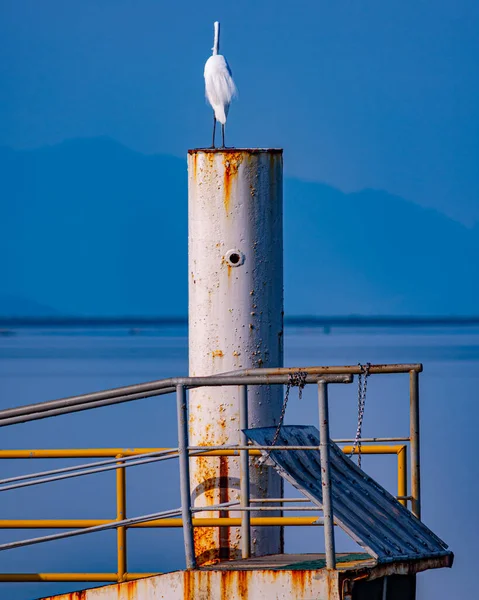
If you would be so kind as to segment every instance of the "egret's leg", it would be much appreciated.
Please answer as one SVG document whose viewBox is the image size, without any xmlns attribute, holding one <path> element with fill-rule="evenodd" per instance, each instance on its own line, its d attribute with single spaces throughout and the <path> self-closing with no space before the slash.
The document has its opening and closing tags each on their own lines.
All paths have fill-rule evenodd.
<svg viewBox="0 0 479 600">
<path fill-rule="evenodd" d="M 213 133 L 212 144 L 211 148 L 215 148 L 215 139 L 216 123 L 216 119 L 214 111 L 213 114 Z"/>
<path fill-rule="evenodd" d="M 225 145 L 225 124 L 222 124 L 222 146 L 224 149 Z"/>
</svg>

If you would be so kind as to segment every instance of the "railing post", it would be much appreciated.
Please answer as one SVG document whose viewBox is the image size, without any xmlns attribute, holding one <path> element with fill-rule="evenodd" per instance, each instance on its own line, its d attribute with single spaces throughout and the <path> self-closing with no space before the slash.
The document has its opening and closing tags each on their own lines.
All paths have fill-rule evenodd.
<svg viewBox="0 0 479 600">
<path fill-rule="evenodd" d="M 250 486 L 249 463 L 249 450 L 240 450 L 240 504 L 242 508 L 250 506 Z M 246 385 L 239 386 L 240 402 L 240 442 L 241 446 L 248 446 L 248 438 L 243 432 L 248 426 L 248 389 Z M 241 524 L 242 544 L 242 558 L 249 558 L 251 553 L 250 519 L 251 513 L 248 511 L 243 511 Z"/>
<path fill-rule="evenodd" d="M 126 527 L 122 526 L 117 528 L 117 579 L 119 583 L 124 581 L 127 570 L 127 554 Z M 116 492 L 117 514 L 117 520 L 120 521 L 126 519 L 126 470 L 124 466 L 116 468 Z M 115 458 L 123 458 L 123 455 L 119 454 Z M 123 461 L 119 461 L 118 464 L 123 465 Z"/>
<path fill-rule="evenodd" d="M 334 522 L 331 485 L 329 452 L 330 446 L 328 400 L 328 390 L 327 385 L 324 381 L 318 380 L 318 392 L 320 436 L 320 446 L 321 476 L 323 503 L 324 531 L 326 562 L 326 568 L 331 569 L 336 569 L 335 552 Z"/>
<path fill-rule="evenodd" d="M 186 394 L 185 389 L 183 385 L 176 385 L 177 401 L 178 439 L 180 478 L 181 506 L 182 511 L 183 531 L 185 550 L 186 565 L 187 569 L 192 569 L 196 567 L 191 508 L 190 483 L 189 461 L 188 438 L 188 416 Z"/>
<path fill-rule="evenodd" d="M 407 490 L 407 446 L 403 444 L 400 448 L 397 453 L 397 467 L 398 483 L 397 488 L 399 497 L 406 497 L 408 493 Z M 403 499 L 399 499 L 400 504 L 407 507 L 407 499 L 405 498 Z"/>
<path fill-rule="evenodd" d="M 410 441 L 411 463 L 411 484 L 412 506 L 412 512 L 417 518 L 421 519 L 421 500 L 420 477 L 420 425 L 419 402 L 419 390 L 418 373 L 414 369 L 409 372 L 410 378 Z"/>
</svg>

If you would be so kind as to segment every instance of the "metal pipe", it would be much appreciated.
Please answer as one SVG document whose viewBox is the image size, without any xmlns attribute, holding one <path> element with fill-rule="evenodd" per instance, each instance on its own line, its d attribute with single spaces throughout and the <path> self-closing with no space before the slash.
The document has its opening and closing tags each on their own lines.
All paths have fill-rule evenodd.
<svg viewBox="0 0 479 600">
<path fill-rule="evenodd" d="M 175 388 L 171 387 L 163 390 L 155 390 L 150 392 L 146 392 L 134 394 L 130 394 L 118 396 L 108 399 L 73 404 L 62 408 L 48 409 L 43 409 L 29 413 L 24 415 L 5 418 L 0 417 L 0 427 L 53 417 L 108 406 L 150 397 L 168 394 L 174 392 Z"/>
<path fill-rule="evenodd" d="M 0 480 L 0 492 L 35 485 L 116 469 L 117 459 L 112 459 L 51 470 L 23 475 Z M 42 450 L 36 451 L 22 450 L 0 451 L 0 459 L 5 458 L 60 458 L 83 457 L 101 453 L 101 450 L 82 451 L 64 450 Z M 261 456 L 261 449 L 266 450 L 274 449 L 270 446 L 259 446 L 253 447 L 244 445 L 242 446 L 215 447 L 211 450 L 203 451 L 203 447 L 189 447 L 190 457 L 215 456 L 236 456 L 244 451 L 250 455 Z M 176 458 L 178 454 L 178 448 L 164 448 L 157 451 L 143 454 L 132 451 L 131 456 L 122 458 L 126 467 L 141 465 Z M 392 454 L 401 452 L 406 446 L 391 446 L 375 445 L 362 448 L 362 454 Z M 275 450 L 318 450 L 321 448 L 314 446 L 274 446 Z M 70 472 L 74 473 L 58 477 L 44 477 L 51 474 L 66 474 Z M 352 453 L 352 447 L 346 446 L 341 449 L 346 453 Z M 24 483 L 6 486 L 7 482 L 27 481 Z M 106 468 L 96 468 L 102 465 L 113 465 Z M 112 454 L 109 450 L 105 448 L 104 453 Z M 43 479 L 33 480 L 44 476 Z M 355 449 L 356 454 L 359 449 Z"/>
<path fill-rule="evenodd" d="M 0 485 L 5 486 L 0 488 L 0 492 L 83 476 L 116 469 L 117 459 L 95 462 L 91 467 L 87 464 L 80 465 L 8 478 L 0 481 Z M 260 449 L 271 450 L 272 446 L 258 446 L 253 449 L 249 445 L 233 446 L 228 449 L 221 447 L 204 452 L 202 447 L 189 447 L 190 457 L 213 456 L 235 456 L 244 452 L 251 455 L 261 455 Z M 172 448 L 150 453 L 141 454 L 122 458 L 125 468 L 167 460 L 178 457 L 178 449 Z M 406 446 L 378 446 L 365 446 L 362 450 L 362 454 L 390 454 L 397 453 Z M 320 450 L 315 446 L 274 446 L 274 450 Z M 346 453 L 352 452 L 352 447 L 345 446 L 342 450 Z M 56 458 L 64 458 L 60 451 L 54 451 Z M 11 481 L 23 481 L 23 483 L 15 483 L 9 486 L 3 484 Z M 59 475 L 44 477 L 46 475 L 59 473 Z M 2 451 L 13 453 L 26 451 Z M 99 467 L 97 465 L 112 465 Z M 38 456 L 42 456 L 41 450 Z M 67 456 L 68 451 L 64 451 Z"/>
<path fill-rule="evenodd" d="M 151 448 L 89 448 L 77 449 L 26 449 L 0 450 L 0 459 L 34 459 L 77 458 L 93 458 L 116 457 L 117 454 L 121 454 L 125 457 L 141 458 L 141 455 L 150 455 L 165 451 L 169 451 L 173 449 L 166 447 Z"/>
<path fill-rule="evenodd" d="M 306 498 L 261 498 L 259 499 L 250 499 L 250 503 L 279 503 L 300 502 L 310 502 L 312 501 Z"/>
<path fill-rule="evenodd" d="M 93 463 L 83 463 L 83 464 L 40 472 L 32 473 L 0 480 L 0 485 L 4 485 L 8 483 L 22 481 L 52 475 L 92 468 L 105 465 L 116 464 L 117 462 L 116 458 L 110 460 L 100 461 Z M 177 456 L 178 452 L 178 448 L 164 448 L 153 452 L 125 457 L 122 453 L 118 452 L 114 455 L 118 457 L 119 453 L 124 458 L 123 463 L 130 461 L 136 462 L 139 459 L 165 455 Z M 68 458 L 68 456 L 62 454 L 54 458 Z M 0 454 L 0 459 L 7 458 Z M 64 454 L 68 454 L 67 450 Z"/>
<path fill-rule="evenodd" d="M 239 453 L 242 450 L 248 450 L 248 452 L 252 452 L 254 450 L 267 450 L 271 449 L 278 450 L 298 450 L 302 449 L 309 450 L 319 450 L 319 446 L 282 446 L 278 445 L 272 446 L 263 445 L 265 446 L 258 445 L 253 447 L 249 445 L 245 446 L 239 446 L 228 445 L 226 446 L 215 446 L 207 447 L 211 449 L 204 453 L 206 457 L 207 455 L 213 455 L 213 452 L 226 451 L 231 451 Z M 188 451 L 192 451 L 196 452 L 201 449 L 206 448 L 203 446 L 190 446 Z"/>
<path fill-rule="evenodd" d="M 117 570 L 118 584 L 125 580 L 124 579 L 127 569 L 127 550 L 126 527 L 117 527 Z M 126 515 L 126 471 L 124 467 L 119 467 L 116 471 L 116 493 L 117 515 L 117 520 L 122 521 L 127 518 Z M 118 464 L 123 465 L 123 461 L 119 461 Z M 121 454 L 116 458 L 122 458 Z"/>
<path fill-rule="evenodd" d="M 194 507 L 190 509 L 192 513 L 196 513 L 208 511 L 211 512 L 221 511 L 222 512 L 227 512 L 226 508 L 227 509 L 234 506 L 239 508 L 240 503 L 237 501 L 228 501 L 230 502 L 220 503 L 222 504 L 204 506 Z"/>
<path fill-rule="evenodd" d="M 52 409 L 75 408 L 79 410 L 85 410 L 89 407 L 94 408 L 153 396 L 166 394 L 175 392 L 176 386 L 176 381 L 174 377 L 169 379 L 157 380 L 149 382 L 116 388 L 43 402 L 7 409 L 0 411 L 0 420 L 2 421 L 11 417 L 43 412 L 47 412 L 47 416 L 53 416 L 64 413 L 56 411 Z M 38 416 L 37 418 L 46 418 Z"/>
<path fill-rule="evenodd" d="M 419 388 L 418 373 L 412 369 L 410 372 L 410 433 L 411 473 L 411 494 L 413 498 L 412 503 L 412 512 L 417 518 L 421 519 L 421 496 L 420 473 L 420 425 L 419 402 Z"/>
<path fill-rule="evenodd" d="M 188 442 L 188 415 L 186 393 L 185 389 L 183 385 L 177 385 L 177 410 L 178 432 L 178 442 L 180 477 L 181 509 L 182 518 L 184 526 L 183 530 L 186 564 L 187 569 L 192 569 L 196 567 L 196 562 L 194 544 L 190 495 L 190 478 L 189 465 Z"/>
<path fill-rule="evenodd" d="M 66 519 L 60 520 L 30 520 L 0 520 L 0 529 L 68 529 L 77 528 L 82 529 L 104 525 L 118 526 L 118 522 L 114 520 L 87 519 L 79 520 Z M 307 526 L 316 524 L 316 517 L 251 517 L 251 524 L 255 526 Z M 153 516 L 143 521 L 129 522 L 123 526 L 130 528 L 179 528 L 183 526 L 182 519 L 165 517 L 157 518 Z M 241 518 L 216 517 L 212 518 L 199 517 L 192 519 L 193 527 L 241 527 Z"/>
<path fill-rule="evenodd" d="M 384 576 L 383 581 L 382 596 L 382 600 L 387 600 L 387 595 L 388 597 L 387 590 L 388 577 Z"/>
<path fill-rule="evenodd" d="M 7 409 L 0 411 L 0 419 L 2 420 L 6 418 L 59 408 L 63 408 L 72 407 L 79 404 L 85 404 L 105 400 L 133 396 L 133 399 L 143 397 L 142 394 L 147 394 L 154 395 L 161 390 L 165 388 L 170 388 L 167 393 L 175 392 L 175 384 L 173 380 L 167 379 L 154 381 L 115 388 L 53 400 Z"/>
<path fill-rule="evenodd" d="M 318 521 L 318 516 L 301 516 L 296 517 L 251 517 L 251 527 L 296 526 L 310 526 L 312 525 L 323 526 L 322 520 Z M 207 518 L 193 518 L 193 527 L 240 527 L 242 519 L 233 517 Z M 169 527 L 182 527 L 181 519 L 171 519 L 166 521 Z M 162 521 L 158 521 L 154 527 L 162 527 Z M 133 527 L 144 527 L 141 523 Z"/>
<path fill-rule="evenodd" d="M 301 512 L 306 511 L 317 512 L 321 512 L 320 508 L 316 506 L 306 507 L 299 507 L 294 506 L 282 507 L 277 507 L 263 506 L 253 507 L 233 507 L 230 509 L 224 509 L 225 512 L 233 511 L 244 512 L 249 513 L 247 512 L 277 511 L 275 512 L 294 511 Z"/>
<path fill-rule="evenodd" d="M 248 507 L 250 503 L 250 485 L 249 462 L 249 451 L 246 449 L 240 451 L 240 499 L 242 507 Z M 249 428 L 248 409 L 248 390 L 247 386 L 239 386 L 240 401 L 239 404 L 240 430 L 240 443 L 244 446 L 248 446 L 248 440 L 244 431 Z M 242 558 L 246 559 L 250 557 L 251 553 L 250 518 L 250 513 L 246 510 L 242 516 L 241 536 L 242 542 Z"/>
<path fill-rule="evenodd" d="M 194 454 L 189 455 L 193 457 L 197 457 L 226 456 L 237 457 L 241 455 L 241 450 L 247 450 L 249 456 L 261 456 L 260 450 L 254 449 L 250 446 L 245 447 L 241 446 L 235 447 L 228 447 L 225 449 L 214 449 L 210 451 L 199 452 L 198 450 L 194 450 Z M 204 446 L 200 447 L 204 449 Z"/>
<path fill-rule="evenodd" d="M 0 450 L 0 459 L 47 459 L 70 458 L 98 458 L 110 456 L 114 457 L 120 453 L 125 457 L 125 461 L 132 459 L 136 460 L 145 457 L 157 455 L 164 453 L 178 453 L 178 448 L 158 447 L 160 448 L 141 448 L 133 449 L 111 448 L 73 449 L 38 449 Z M 236 450 L 237 446 L 230 446 L 231 449 L 212 450 L 211 452 L 203 447 L 197 447 L 199 453 L 193 448 L 195 455 L 199 456 L 203 455 L 226 456 L 238 456 L 239 452 Z M 103 461 L 81 465 L 78 467 L 85 468 L 98 465 L 113 463 L 117 461 L 114 459 L 111 461 Z M 248 446 L 250 455 L 256 456 L 262 454 L 257 450 L 252 446 Z M 70 467 L 68 467 L 57 470 L 47 471 L 43 473 L 44 475 L 56 472 L 62 472 Z M 31 478 L 28 476 L 18 476 L 18 479 L 26 479 Z M 1 480 L 5 482 L 16 480 L 17 478 Z"/>
<path fill-rule="evenodd" d="M 276 375 L 276 381 L 271 380 L 272 375 L 255 375 L 260 378 L 250 380 L 250 376 L 224 376 L 219 374 L 210 378 L 202 378 L 201 381 L 195 381 L 201 378 L 177 378 L 162 380 L 100 392 L 9 409 L 0 411 L 0 427 L 32 421 L 102 407 L 145 398 L 168 394 L 174 392 L 178 382 L 189 388 L 209 386 L 236 385 L 244 383 L 255 383 L 259 385 L 278 385 L 287 383 L 287 375 Z M 118 393 L 122 390 L 129 390 L 138 389 L 137 393 Z M 339 383 L 348 383 L 351 382 L 337 375 Z M 316 383 L 317 378 L 313 377 L 306 383 Z M 222 377 L 227 381 L 222 382 L 217 378 Z M 109 392 L 119 392 L 114 396 Z M 106 398 L 102 398 L 105 394 Z"/>
<path fill-rule="evenodd" d="M 3 423 L 5 420 L 15 416 L 26 415 L 63 408 L 72 408 L 82 406 L 77 410 L 85 410 L 89 407 L 93 408 L 109 404 L 99 402 L 112 400 L 111 404 L 129 401 L 174 392 L 177 382 L 176 378 L 159 380 L 126 386 L 54 400 L 7 409 L 0 410 L 0 427 L 14 422 Z M 348 366 L 320 366 L 268 369 L 245 369 L 233 371 L 217 375 L 217 377 L 228 377 L 234 375 L 240 377 L 253 373 L 266 375 L 275 374 L 288 374 L 300 371 L 307 372 L 312 375 L 323 375 L 360 374 L 360 368 L 356 365 Z M 371 365 L 369 370 L 370 374 L 421 372 L 423 368 L 422 364 L 391 364 L 389 365 Z M 66 413 L 49 412 L 48 416 L 53 416 Z M 46 418 L 38 416 L 35 418 Z"/>
<path fill-rule="evenodd" d="M 0 530 L 7 529 L 61 529 L 84 528 L 114 523 L 116 521 L 109 519 L 5 519 L 0 521 Z"/>
<path fill-rule="evenodd" d="M 16 573 L 0 574 L 0 575 L 0 582 L 69 582 L 117 582 L 117 573 Z M 125 581 L 131 581 L 147 577 L 152 577 L 161 573 L 156 572 L 150 573 L 129 573 L 125 574 Z"/>
<path fill-rule="evenodd" d="M 0 582 L 4 583 L 7 582 L 106 582 L 117 582 L 117 573 L 16 573 L 0 574 L 0 575 Z"/>
<path fill-rule="evenodd" d="M 11 542 L 0 545 L 0 551 L 37 544 L 42 542 L 73 537 L 90 533 L 114 529 L 120 526 L 126 526 L 156 519 L 160 519 L 175 516 L 181 514 L 181 509 L 174 509 L 176 510 L 165 511 L 119 521 L 115 520 L 108 523 L 67 532 L 55 534 Z"/>
<path fill-rule="evenodd" d="M 189 388 L 194 389 L 202 387 L 216 387 L 246 385 L 286 385 L 289 380 L 289 374 L 265 374 L 260 372 L 240 376 L 236 375 L 223 375 L 219 374 L 206 377 L 186 377 L 176 378 L 177 383 Z M 349 374 L 335 374 L 322 376 L 320 378 L 329 383 L 342 383 L 347 384 L 353 382 L 353 376 Z M 305 378 L 305 383 L 312 384 L 317 383 L 320 376 L 316 374 L 312 374 L 308 373 Z"/>
<path fill-rule="evenodd" d="M 320 439 L 320 450 L 321 476 L 323 503 L 324 535 L 326 559 L 326 568 L 331 569 L 336 569 L 333 508 L 331 486 L 329 448 L 330 444 L 329 429 L 328 391 L 327 384 L 323 381 L 318 381 L 318 388 L 319 413 Z"/>
<path fill-rule="evenodd" d="M 177 448 L 159 447 L 157 448 L 138 448 L 134 449 L 110 448 L 66 449 L 26 449 L 0 450 L 0 459 L 42 459 L 75 458 L 91 458 L 114 457 L 121 452 L 126 463 L 130 458 L 134 460 L 157 455 L 164 453 L 177 452 Z M 236 456 L 239 449 L 247 448 L 251 456 L 261 455 L 258 448 L 270 448 L 266 446 L 244 446 L 227 445 L 211 447 L 206 451 L 204 446 L 189 446 L 190 451 L 201 451 L 203 455 Z M 103 461 L 74 466 L 84 468 L 117 462 L 114 458 L 110 461 Z M 377 441 L 408 441 L 410 438 L 378 438 Z M 42 472 L 43 475 L 51 474 L 65 470 L 63 469 Z M 17 480 L 16 476 L 15 478 L 1 480 L 2 483 Z M 374 440 L 363 437 L 362 441 L 371 442 Z M 399 448 L 403 445 L 385 447 L 389 448 Z M 18 476 L 18 479 L 28 478 L 30 476 Z M 310 446 L 309 448 L 315 449 L 320 447 Z M 283 448 L 291 448 L 290 445 Z M 337 443 L 337 439 L 332 441 Z M 348 442 L 344 440 L 340 443 Z M 370 446 L 374 448 L 378 446 Z"/>
<path fill-rule="evenodd" d="M 175 378 L 154 381 L 116 388 L 54 400 L 7 409 L 0 411 L 0 426 L 22 422 L 18 420 L 10 420 L 10 418 L 25 415 L 32 415 L 38 413 L 43 413 L 43 417 L 39 414 L 34 418 L 38 419 L 90 409 L 154 396 L 167 394 L 175 392 L 176 386 Z M 67 411 L 62 409 L 72 409 Z"/>
<path fill-rule="evenodd" d="M 363 449 L 362 447 L 360 451 L 357 447 L 354 450 L 354 455 L 359 453 L 364 454 L 396 454 L 406 447 L 406 446 L 402 444 L 400 445 L 377 445 L 367 446 Z M 344 453 L 349 454 L 353 452 L 353 446 L 345 446 L 341 449 Z"/>
<path fill-rule="evenodd" d="M 213 452 L 224 450 L 236 451 L 247 450 L 252 453 L 253 450 L 320 450 L 320 446 L 303 446 L 299 445 L 295 446 L 294 445 L 288 446 L 277 445 L 273 446 L 267 445 L 256 445 L 253 447 L 249 445 L 247 446 L 236 446 L 231 445 L 227 446 L 214 446 L 208 447 L 212 449 L 205 453 L 205 455 L 211 454 Z M 200 449 L 204 449 L 204 446 L 190 446 L 188 450 L 197 452 Z"/>
<path fill-rule="evenodd" d="M 397 453 L 398 461 L 398 474 L 397 472 L 398 480 L 397 493 L 399 502 L 404 506 L 407 506 L 407 463 L 407 446 L 405 445 L 399 449 Z"/>
<path fill-rule="evenodd" d="M 64 480 L 97 473 L 104 472 L 116 469 L 116 464 L 96 468 L 86 469 L 79 472 L 67 473 L 62 475 L 58 475 L 41 479 L 32 479 L 34 480 L 0 487 L 0 492 L 42 484 L 57 481 Z M 130 462 L 125 464 L 125 468 L 167 460 L 178 457 L 178 452 L 165 452 L 164 455 Z"/>
<path fill-rule="evenodd" d="M 372 438 L 361 438 L 361 443 L 392 442 L 409 442 L 411 438 L 407 437 L 374 437 Z M 337 444 L 353 443 L 357 440 L 349 438 L 350 439 L 332 439 L 331 441 Z"/>
<path fill-rule="evenodd" d="M 315 366 L 293 367 L 273 368 L 251 369 L 243 369 L 224 373 L 223 375 L 247 375 L 259 371 L 264 374 L 275 374 L 300 372 L 307 372 L 311 374 L 323 375 L 340 374 L 358 374 L 362 373 L 360 365 L 346 365 L 344 366 Z M 422 372 L 424 366 L 420 363 L 406 364 L 373 364 L 369 366 L 369 374 L 375 374 L 408 373 L 413 370 L 417 372 Z"/>
</svg>

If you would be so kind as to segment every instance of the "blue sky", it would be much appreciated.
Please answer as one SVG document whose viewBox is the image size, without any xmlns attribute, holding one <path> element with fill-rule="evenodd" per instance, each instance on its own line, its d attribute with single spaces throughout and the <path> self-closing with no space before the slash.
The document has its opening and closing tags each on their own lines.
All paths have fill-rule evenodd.
<svg viewBox="0 0 479 600">
<path fill-rule="evenodd" d="M 218 18 L 222 24 L 222 49 L 230 62 L 241 95 L 228 120 L 228 141 L 235 146 L 284 146 L 286 174 L 327 183 L 347 192 L 367 187 L 383 189 L 420 204 L 436 208 L 470 226 L 479 219 L 479 173 L 479 80 L 477 73 L 479 5 L 472 0 L 324 1 L 245 0 L 241 3 L 140 0 L 0 0 L 0 144 L 18 148 L 33 148 L 71 138 L 107 135 L 138 151 L 184 156 L 187 148 L 209 144 L 211 117 L 203 97 L 202 70 L 212 45 L 212 22 Z"/>
</svg>

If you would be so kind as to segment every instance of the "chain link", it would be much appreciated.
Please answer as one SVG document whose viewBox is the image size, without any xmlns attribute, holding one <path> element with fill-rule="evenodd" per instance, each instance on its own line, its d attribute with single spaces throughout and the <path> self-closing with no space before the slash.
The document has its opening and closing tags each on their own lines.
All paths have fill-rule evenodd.
<svg viewBox="0 0 479 600">
<path fill-rule="evenodd" d="M 283 423 L 289 398 L 291 387 L 298 387 L 299 389 L 298 396 L 300 401 L 302 399 L 302 395 L 308 373 L 300 371 L 289 374 L 285 395 L 280 416 L 276 430 L 272 441 L 271 446 L 275 446 L 278 440 Z M 272 450 L 270 449 L 260 460 L 261 464 L 265 462 L 269 456 Z"/>
<path fill-rule="evenodd" d="M 370 372 L 371 363 L 366 363 L 366 365 L 357 364 L 360 368 L 360 372 L 358 375 L 358 418 L 357 429 L 355 439 L 350 457 L 354 455 L 356 447 L 358 451 L 358 466 L 361 467 L 361 443 L 363 419 L 364 419 L 365 405 L 367 389 L 367 383 Z"/>
</svg>

